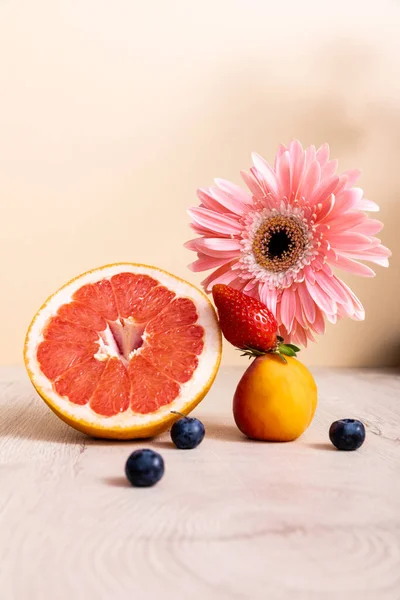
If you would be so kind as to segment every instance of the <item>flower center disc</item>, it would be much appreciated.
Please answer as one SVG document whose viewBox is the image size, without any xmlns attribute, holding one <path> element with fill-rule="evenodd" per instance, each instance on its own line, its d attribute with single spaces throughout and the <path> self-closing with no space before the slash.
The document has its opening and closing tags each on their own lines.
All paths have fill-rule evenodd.
<svg viewBox="0 0 400 600">
<path fill-rule="evenodd" d="M 253 252 L 258 264 L 268 270 L 274 272 L 280 272 L 285 271 L 296 264 L 303 255 L 307 244 L 307 236 L 306 227 L 296 218 L 291 216 L 277 215 L 266 219 L 259 228 L 255 235 L 253 243 Z"/>
</svg>

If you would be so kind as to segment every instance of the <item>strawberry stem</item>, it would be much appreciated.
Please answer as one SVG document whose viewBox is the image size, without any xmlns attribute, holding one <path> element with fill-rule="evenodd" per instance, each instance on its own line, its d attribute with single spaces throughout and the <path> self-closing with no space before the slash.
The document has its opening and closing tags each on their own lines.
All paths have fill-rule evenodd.
<svg viewBox="0 0 400 600">
<path fill-rule="evenodd" d="M 268 354 L 274 354 L 279 356 L 284 363 L 287 363 L 286 356 L 296 357 L 297 352 L 299 352 L 300 348 L 293 344 L 285 344 L 284 340 L 281 336 L 277 336 L 277 343 L 273 349 L 266 351 L 250 347 L 238 348 L 236 349 L 242 351 L 241 356 L 247 356 L 249 359 L 267 355 Z"/>
</svg>

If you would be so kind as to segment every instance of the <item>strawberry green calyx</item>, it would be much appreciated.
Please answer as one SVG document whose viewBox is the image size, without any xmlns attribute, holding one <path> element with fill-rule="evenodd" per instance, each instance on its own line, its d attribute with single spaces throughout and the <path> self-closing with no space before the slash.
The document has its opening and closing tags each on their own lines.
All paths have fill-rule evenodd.
<svg viewBox="0 0 400 600">
<path fill-rule="evenodd" d="M 237 348 L 242 352 L 241 356 L 247 356 L 249 359 L 267 355 L 268 354 L 273 354 L 277 355 L 281 358 L 283 362 L 287 363 L 286 356 L 296 357 L 297 352 L 299 352 L 300 348 L 293 344 L 285 344 L 284 340 L 281 336 L 277 336 L 277 342 L 273 349 L 267 351 L 263 351 L 253 348 L 249 347 L 243 348 Z"/>
</svg>

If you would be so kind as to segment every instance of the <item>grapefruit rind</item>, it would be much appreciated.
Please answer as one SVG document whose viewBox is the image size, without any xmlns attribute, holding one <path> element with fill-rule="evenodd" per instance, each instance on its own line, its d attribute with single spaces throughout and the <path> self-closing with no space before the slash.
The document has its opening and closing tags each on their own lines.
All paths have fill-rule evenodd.
<svg viewBox="0 0 400 600">
<path fill-rule="evenodd" d="M 133 263 L 116 263 L 89 271 L 73 279 L 48 298 L 32 320 L 25 339 L 24 354 L 25 364 L 31 381 L 38 393 L 50 408 L 64 421 L 76 429 L 95 437 L 130 439 L 156 435 L 169 427 L 178 418 L 171 410 L 187 414 L 202 400 L 209 390 L 216 376 L 220 364 L 222 348 L 222 338 L 214 308 L 206 295 L 193 285 L 159 268 Z M 55 392 L 49 379 L 42 373 L 36 356 L 37 348 L 44 338 L 42 333 L 48 320 L 56 314 L 60 306 L 72 301 L 73 294 L 84 285 L 97 282 L 102 279 L 111 277 L 122 272 L 148 275 L 175 292 L 176 296 L 189 298 L 195 303 L 198 316 L 197 324 L 204 328 L 204 350 L 198 357 L 199 363 L 190 380 L 181 385 L 181 392 L 171 405 L 162 406 L 157 411 L 146 414 L 134 413 L 130 410 L 106 418 L 99 415 L 91 409 L 89 403 L 82 405 L 73 404 L 67 398 L 60 396 Z"/>
</svg>

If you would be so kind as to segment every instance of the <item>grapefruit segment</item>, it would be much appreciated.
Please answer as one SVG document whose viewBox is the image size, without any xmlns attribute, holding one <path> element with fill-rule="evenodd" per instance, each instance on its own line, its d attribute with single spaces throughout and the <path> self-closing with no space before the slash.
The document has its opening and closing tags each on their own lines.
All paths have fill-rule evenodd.
<svg viewBox="0 0 400 600">
<path fill-rule="evenodd" d="M 111 278 L 111 282 L 114 292 L 120 317 L 127 318 L 133 315 L 133 312 L 138 303 L 145 298 L 152 288 L 158 286 L 158 281 L 147 275 L 128 273 L 124 272 L 116 275 Z"/>
<path fill-rule="evenodd" d="M 162 334 L 153 334 L 148 337 L 147 342 L 151 348 L 157 348 L 165 350 L 172 350 L 177 344 L 181 350 L 182 349 L 197 355 L 201 353 L 204 347 L 203 335 L 204 333 L 203 328 L 197 325 L 190 325 L 170 331 L 169 335 Z"/>
<path fill-rule="evenodd" d="M 136 322 L 147 322 L 158 315 L 172 300 L 175 297 L 175 293 L 163 286 L 155 287 L 144 297 L 142 301 L 137 303 L 133 310 L 132 315 Z"/>
<path fill-rule="evenodd" d="M 55 391 L 61 396 L 68 397 L 69 401 L 79 405 L 86 405 L 93 394 L 100 380 L 102 374 L 106 366 L 105 362 L 91 358 L 75 366 L 67 371 L 55 381 L 54 386 Z"/>
<path fill-rule="evenodd" d="M 78 365 L 94 356 L 98 349 L 98 344 L 87 344 L 68 342 L 62 342 L 45 340 L 41 342 L 37 350 L 37 360 L 44 375 L 51 381 L 59 377 L 74 365 Z"/>
<path fill-rule="evenodd" d="M 177 382 L 170 379 L 161 373 L 151 364 L 141 356 L 136 356 L 132 360 L 129 366 L 129 375 L 131 382 L 131 409 L 135 412 L 141 414 L 146 414 L 157 411 L 161 407 L 170 404 L 178 395 L 180 391 L 180 387 Z"/>
<path fill-rule="evenodd" d="M 170 411 L 189 412 L 206 394 L 214 379 L 220 362 L 221 336 L 215 313 L 207 297 L 192 285 L 156 268 L 127 263 L 123 263 L 100 268 L 77 277 L 52 296 L 37 313 L 28 331 L 25 346 L 25 361 L 29 375 L 36 389 L 53 411 L 73 427 L 99 437 L 130 438 L 153 435 L 167 428 L 178 417 Z"/>
<path fill-rule="evenodd" d="M 86 285 L 77 290 L 74 295 L 73 298 L 92 309 L 106 320 L 115 321 L 118 317 L 118 312 L 112 286 L 108 278 L 95 283 Z"/>
<path fill-rule="evenodd" d="M 104 318 L 87 306 L 79 302 L 74 301 L 63 305 L 57 311 L 58 316 L 63 319 L 73 323 L 77 323 L 81 326 L 96 331 L 102 331 L 107 328 L 107 323 Z"/>
<path fill-rule="evenodd" d="M 142 356 L 149 362 L 159 371 L 179 383 L 185 383 L 190 380 L 198 364 L 198 359 L 196 355 L 185 352 L 177 347 L 169 349 L 153 349 L 147 345 L 143 350 Z"/>
<path fill-rule="evenodd" d="M 95 413 L 107 417 L 115 415 L 128 409 L 130 400 L 130 383 L 126 368 L 118 358 L 110 358 L 93 395 L 90 399 L 90 406 Z"/>
<path fill-rule="evenodd" d="M 96 331 L 83 327 L 79 324 L 74 323 L 64 320 L 58 316 L 51 318 L 43 333 L 45 339 L 54 341 L 77 342 L 93 342 L 97 340 L 99 336 Z"/>
<path fill-rule="evenodd" d="M 177 298 L 160 314 L 152 320 L 147 329 L 147 333 L 161 333 L 187 325 L 194 324 L 197 320 L 197 314 L 195 304 L 188 298 Z"/>
</svg>

